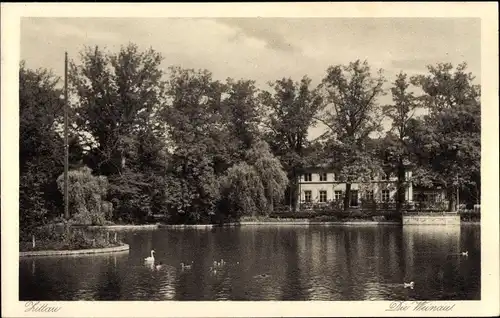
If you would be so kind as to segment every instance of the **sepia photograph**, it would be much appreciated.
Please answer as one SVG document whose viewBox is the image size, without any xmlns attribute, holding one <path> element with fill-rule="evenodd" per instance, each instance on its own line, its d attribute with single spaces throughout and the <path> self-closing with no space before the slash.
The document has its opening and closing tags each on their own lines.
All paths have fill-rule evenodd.
<svg viewBox="0 0 500 318">
<path fill-rule="evenodd" d="M 10 140 L 18 150 L 18 184 L 14 190 L 18 207 L 7 212 L 18 216 L 17 242 L 17 298 L 24 313 L 57 313 L 62 307 L 57 302 L 187 301 L 342 301 L 386 301 L 385 311 L 452 314 L 456 301 L 482 301 L 485 296 L 484 243 L 484 215 L 499 212 L 484 206 L 485 189 L 484 150 L 484 69 L 491 67 L 482 61 L 482 19 L 478 17 L 374 17 L 222 16 L 205 17 L 99 16 L 23 16 L 19 18 L 18 61 L 10 65 L 17 74 L 17 140 Z M 497 233 L 490 241 L 498 251 Z M 2 164 L 2 190 L 6 167 Z"/>
</svg>

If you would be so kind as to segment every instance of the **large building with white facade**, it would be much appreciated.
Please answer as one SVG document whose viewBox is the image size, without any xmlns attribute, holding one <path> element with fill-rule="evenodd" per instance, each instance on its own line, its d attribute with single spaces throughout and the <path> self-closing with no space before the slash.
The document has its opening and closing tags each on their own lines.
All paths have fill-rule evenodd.
<svg viewBox="0 0 500 318">
<path fill-rule="evenodd" d="M 346 183 L 339 180 L 338 175 L 333 171 L 320 168 L 311 168 L 306 170 L 303 174 L 299 176 L 298 185 L 299 196 L 298 200 L 300 204 L 309 203 L 326 203 L 334 201 L 343 201 L 346 190 Z M 361 204 L 362 200 L 381 202 L 395 202 L 397 193 L 397 176 L 390 174 L 375 176 L 370 181 L 355 183 L 351 183 L 349 203 L 349 207 L 357 207 Z M 436 202 L 445 200 L 444 191 L 440 189 L 429 189 L 415 188 L 411 181 L 412 176 L 412 172 L 409 168 L 405 173 L 405 201 L 411 203 L 415 199 Z"/>
</svg>

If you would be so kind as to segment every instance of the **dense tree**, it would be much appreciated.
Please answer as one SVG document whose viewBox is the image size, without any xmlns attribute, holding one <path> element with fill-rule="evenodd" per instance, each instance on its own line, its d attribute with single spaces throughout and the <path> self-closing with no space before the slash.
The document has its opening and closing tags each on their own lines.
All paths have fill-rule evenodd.
<svg viewBox="0 0 500 318">
<path fill-rule="evenodd" d="M 410 162 L 411 150 L 409 144 L 408 129 L 414 118 L 418 104 L 413 92 L 409 91 L 410 83 L 407 75 L 403 73 L 398 73 L 391 89 L 393 104 L 384 106 L 384 113 L 391 121 L 391 129 L 386 135 L 383 141 L 379 144 L 384 162 L 389 166 L 389 170 L 396 172 L 397 180 L 397 196 L 396 194 L 397 210 L 399 211 L 405 199 L 405 188 L 407 183 L 405 176 L 406 167 Z"/>
<path fill-rule="evenodd" d="M 82 168 L 70 171 L 68 174 L 68 181 L 69 207 L 72 212 L 71 218 L 76 224 L 95 225 L 103 225 L 107 216 L 111 216 L 111 208 L 110 203 L 104 200 L 107 193 L 109 184 L 107 178 L 103 176 L 93 176 L 89 167 L 82 167 Z M 62 194 L 64 190 L 64 176 L 61 174 L 57 179 L 58 187 Z"/>
<path fill-rule="evenodd" d="M 382 86 L 385 80 L 380 71 L 374 76 L 367 62 L 357 62 L 329 67 L 319 87 L 311 87 L 311 80 L 305 76 L 298 83 L 286 78 L 270 83 L 270 91 L 259 91 L 252 80 L 215 80 L 209 71 L 171 67 L 165 74 L 161 68 L 162 57 L 152 49 L 141 51 L 136 45 L 128 44 L 115 53 L 88 47 L 82 52 L 78 63 L 71 62 L 69 81 L 71 91 L 70 128 L 70 190 L 73 218 L 85 223 L 102 224 L 105 216 L 129 222 L 144 221 L 148 215 L 162 213 L 175 222 L 205 222 L 244 215 L 270 214 L 284 197 L 295 208 L 298 176 L 304 167 L 327 163 L 347 185 L 343 208 L 349 207 L 351 183 L 364 181 L 385 167 L 398 174 L 398 204 L 404 200 L 404 165 L 408 160 L 414 163 L 414 183 L 421 185 L 441 185 L 447 189 L 451 210 L 455 191 L 472 192 L 471 197 L 479 198 L 480 179 L 480 88 L 463 63 L 455 69 L 449 64 L 430 65 L 428 74 L 411 77 L 411 83 L 423 92 L 419 97 L 414 97 L 407 75 L 398 73 L 391 89 L 393 104 L 380 107 L 377 100 L 384 92 Z M 56 186 L 61 187 L 64 156 L 61 129 L 63 103 L 57 78 L 46 70 L 29 70 L 21 63 L 20 72 L 20 220 L 23 230 L 44 222 L 44 218 L 61 213 L 62 197 Z M 318 121 L 327 126 L 327 131 L 319 140 L 310 140 L 308 132 Z M 392 127 L 384 138 L 374 138 L 381 128 L 382 116 L 391 119 Z M 428 114 L 421 117 L 413 116 L 417 107 L 427 108 Z"/>
<path fill-rule="evenodd" d="M 373 154 L 366 146 L 371 134 L 381 130 L 381 111 L 376 98 L 383 94 L 382 86 L 385 80 L 380 70 L 376 76 L 372 76 L 368 63 L 357 60 L 346 66 L 340 65 L 329 67 L 322 84 L 326 94 L 326 99 L 330 108 L 324 118 L 324 123 L 330 128 L 331 134 L 326 153 L 330 160 L 331 165 L 335 166 L 341 180 L 346 181 L 346 191 L 344 199 L 344 209 L 348 208 L 349 204 L 351 183 L 370 176 L 380 166 Z"/>
<path fill-rule="evenodd" d="M 198 220 L 206 218 L 215 213 L 215 207 L 220 195 L 216 167 L 222 170 L 229 165 L 230 158 L 228 158 L 226 148 L 226 127 L 223 123 L 221 112 L 221 100 L 224 87 L 221 83 L 212 79 L 212 74 L 207 71 L 198 71 L 173 67 L 170 71 L 167 89 L 167 93 L 171 102 L 165 109 L 163 114 L 168 133 L 169 145 L 172 156 L 169 168 L 170 179 L 167 187 L 170 210 L 190 220 Z"/>
<path fill-rule="evenodd" d="M 19 137 L 20 193 L 19 201 L 21 233 L 30 231 L 32 226 L 43 222 L 46 217 L 59 214 L 62 200 L 55 181 L 58 175 L 62 172 L 64 155 L 62 138 L 58 135 L 55 129 L 63 111 L 63 102 L 61 98 L 61 91 L 57 86 L 59 79 L 46 69 L 30 70 L 22 61 L 19 71 L 19 90 L 20 124 Z"/>
<path fill-rule="evenodd" d="M 107 53 L 97 48 L 87 48 L 80 54 L 80 64 L 70 63 L 70 81 L 72 90 L 76 98 L 73 104 L 74 114 L 73 119 L 84 140 L 89 140 L 92 157 L 91 166 L 104 175 L 110 175 L 122 172 L 125 167 L 127 158 L 134 147 L 134 134 L 142 130 L 151 130 L 160 129 L 159 125 L 154 119 L 155 112 L 161 107 L 163 95 L 162 71 L 159 67 L 162 59 L 160 54 L 151 49 L 141 53 L 136 45 L 131 44 L 121 48 L 118 53 Z"/>
<path fill-rule="evenodd" d="M 449 203 L 448 209 L 451 211 L 455 209 L 456 189 L 479 189 L 480 181 L 480 105 L 467 104 L 457 106 L 426 116 L 422 122 L 415 122 L 412 137 L 412 142 L 419 159 L 418 168 L 415 172 L 415 182 L 427 186 L 441 186 L 447 189 L 447 195 Z"/>
<path fill-rule="evenodd" d="M 264 212 L 268 213 L 274 211 L 275 204 L 281 201 L 284 195 L 284 192 L 288 183 L 288 179 L 286 174 L 283 170 L 282 164 L 280 162 L 271 152 L 268 145 L 265 141 L 255 142 L 253 147 L 248 152 L 246 161 L 252 164 L 260 177 L 261 181 L 267 201 L 267 208 Z"/>
<path fill-rule="evenodd" d="M 262 121 L 261 110 L 258 98 L 258 91 L 253 81 L 248 81 L 242 80 L 236 81 L 228 79 L 226 85 L 226 93 L 227 97 L 222 100 L 222 113 L 228 129 L 228 136 L 233 147 L 230 151 L 234 152 L 235 157 L 234 160 L 243 160 L 245 153 L 261 136 L 259 129 Z"/>
<path fill-rule="evenodd" d="M 419 97 L 422 105 L 427 108 L 433 113 L 439 112 L 446 109 L 450 109 L 456 106 L 471 104 L 478 104 L 480 101 L 480 85 L 473 83 L 475 78 L 472 73 L 466 72 L 467 68 L 467 63 L 461 63 L 454 69 L 453 65 L 449 63 L 439 63 L 435 66 L 431 65 L 428 66 L 428 74 L 415 76 L 412 79 L 412 83 L 421 89 L 424 94 Z"/>
<path fill-rule="evenodd" d="M 275 203 L 282 200 L 288 181 L 286 174 L 283 170 L 281 163 L 271 152 L 266 142 L 262 140 L 256 142 L 245 154 L 245 160 L 234 165 L 228 170 L 222 179 L 221 186 L 223 197 L 224 208 L 228 209 L 233 217 L 237 217 L 243 215 L 252 215 L 263 214 L 267 215 L 274 210 Z"/>
<path fill-rule="evenodd" d="M 267 120 L 264 121 L 265 127 L 267 131 L 267 140 L 273 152 L 280 160 L 287 173 L 289 181 L 288 198 L 294 210 L 296 207 L 296 200 L 298 187 L 297 178 L 306 161 L 305 151 L 309 145 L 308 135 L 309 129 L 316 124 L 316 116 L 323 106 L 323 101 L 317 89 L 311 89 L 311 80 L 305 76 L 298 83 L 289 78 L 284 78 L 271 83 L 272 92 L 263 92 L 261 99 L 266 109 Z"/>
<path fill-rule="evenodd" d="M 429 114 L 425 116 L 422 122 L 415 122 L 412 131 L 412 139 L 415 151 L 419 156 L 420 175 L 418 179 L 429 184 L 437 184 L 446 188 L 449 203 L 448 210 L 455 209 L 456 190 L 465 188 L 472 189 L 479 189 L 478 185 L 480 181 L 480 86 L 473 84 L 474 77 L 466 71 L 466 63 L 459 65 L 455 70 L 451 64 L 439 64 L 435 66 L 428 66 L 429 74 L 413 77 L 413 83 L 422 89 L 423 93 L 420 98 L 422 105 L 429 110 Z"/>
<path fill-rule="evenodd" d="M 164 138 L 164 128 L 157 115 L 163 107 L 165 86 L 162 79 L 163 73 L 159 66 L 162 60 L 161 55 L 152 49 L 141 51 L 133 43 L 121 48 L 117 53 L 105 52 L 97 47 L 85 49 L 80 56 L 80 64 L 70 63 L 70 86 L 75 97 L 72 119 L 82 142 L 90 150 L 85 161 L 96 173 L 109 176 L 110 186 L 110 193 L 117 217 L 134 215 L 141 219 L 152 212 L 151 196 L 161 185 L 153 178 L 162 168 L 163 160 L 153 160 L 165 146 Z"/>
</svg>

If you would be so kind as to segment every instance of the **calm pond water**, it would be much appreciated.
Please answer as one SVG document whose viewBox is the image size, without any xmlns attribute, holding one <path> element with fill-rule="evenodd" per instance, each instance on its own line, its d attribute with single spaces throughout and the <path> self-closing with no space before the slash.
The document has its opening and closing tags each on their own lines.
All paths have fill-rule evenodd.
<svg viewBox="0 0 500 318">
<path fill-rule="evenodd" d="M 118 232 L 130 246 L 130 251 L 113 254 L 86 256 L 20 258 L 20 300 L 476 300 L 480 300 L 480 225 L 446 226 L 303 226 L 269 225 L 209 230 L 201 229 L 175 230 L 169 229 L 125 231 Z M 143 261 L 149 254 L 151 249 L 156 249 L 156 259 L 167 265 L 160 270 L 146 266 Z M 215 260 L 225 259 L 226 265 L 214 273 L 209 270 Z M 191 270 L 181 270 L 180 262 L 193 263 Z M 404 288 L 403 282 L 415 281 L 414 289 Z M 467 249 L 468 257 L 457 255 Z"/>
</svg>

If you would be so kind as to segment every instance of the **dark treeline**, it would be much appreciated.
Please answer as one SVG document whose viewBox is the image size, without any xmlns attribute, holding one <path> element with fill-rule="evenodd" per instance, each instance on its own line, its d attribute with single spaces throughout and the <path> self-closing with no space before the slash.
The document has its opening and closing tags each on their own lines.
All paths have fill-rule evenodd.
<svg viewBox="0 0 500 318">
<path fill-rule="evenodd" d="M 447 188 L 452 210 L 455 190 L 459 189 L 474 203 L 479 200 L 480 178 L 480 87 L 473 84 L 473 77 L 463 64 L 456 67 L 446 63 L 428 67 L 428 74 L 410 77 L 401 72 L 387 90 L 383 72 L 373 72 L 367 62 L 360 61 L 328 67 L 320 85 L 314 88 L 307 75 L 298 81 L 286 78 L 270 83 L 268 90 L 260 91 L 252 80 L 216 80 L 209 71 L 172 67 L 165 71 L 160 66 L 163 57 L 152 49 L 142 51 L 131 43 L 117 52 L 108 52 L 96 47 L 84 49 L 77 62 L 71 62 L 69 71 L 70 105 L 70 172 L 69 197 L 71 218 L 77 223 L 102 224 L 107 220 L 126 222 L 142 222 L 151 214 L 164 214 L 174 223 L 197 223 L 238 218 L 243 215 L 268 214 L 280 204 L 296 209 L 297 178 L 303 168 L 321 163 L 335 170 L 348 186 L 383 170 L 397 174 L 401 189 L 404 182 L 404 162 L 414 163 L 414 183 L 427 186 L 438 185 Z M 20 69 L 20 228 L 26 231 L 63 213 L 62 182 L 64 151 L 62 133 L 63 101 L 57 78 L 46 69 L 30 70 L 22 63 Z M 318 124 L 325 127 L 325 133 L 314 141 L 307 136 L 310 129 Z M 385 94 L 392 94 L 392 104 L 380 105 L 380 97 Z M 383 120 L 391 120 L 391 129 L 383 135 Z M 402 202 L 405 194 L 400 190 L 397 201 Z"/>
</svg>

